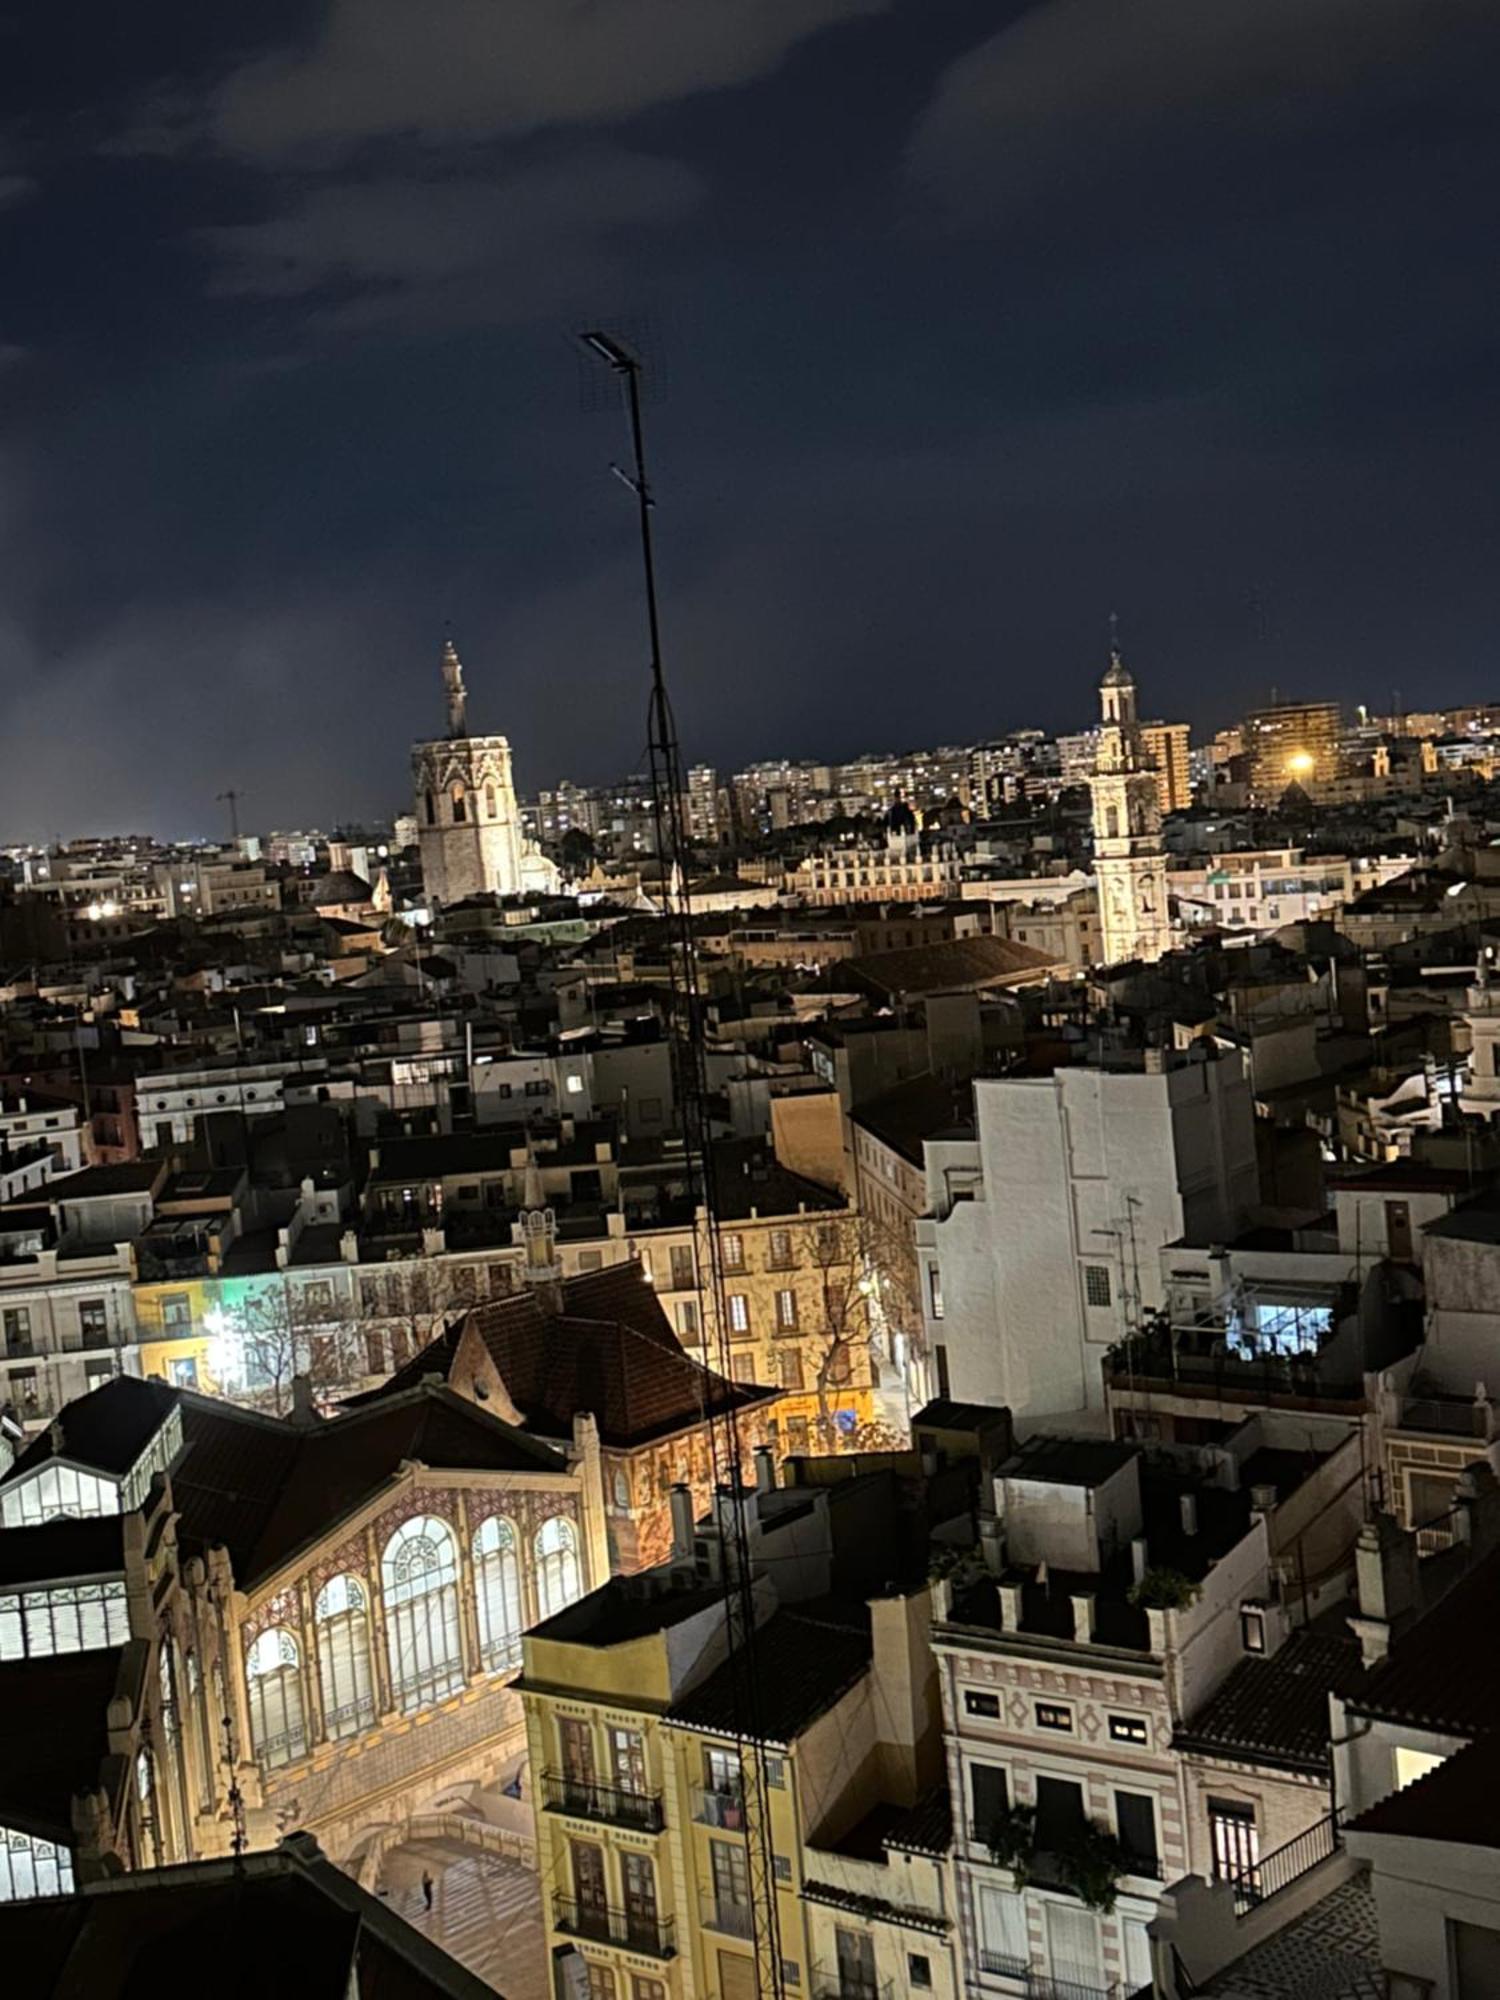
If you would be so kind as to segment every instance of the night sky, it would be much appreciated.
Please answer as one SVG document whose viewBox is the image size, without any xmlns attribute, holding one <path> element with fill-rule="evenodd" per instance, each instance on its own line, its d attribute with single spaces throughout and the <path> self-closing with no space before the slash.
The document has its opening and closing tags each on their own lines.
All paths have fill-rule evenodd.
<svg viewBox="0 0 1500 2000">
<path fill-rule="evenodd" d="M 214 794 L 238 786 L 247 825 L 308 825 L 405 808 L 408 741 L 440 729 L 439 646 L 450 618 L 468 671 L 473 725 L 510 734 L 522 786 L 607 779 L 640 761 L 645 665 L 630 497 L 608 473 L 626 440 L 569 339 L 587 321 L 646 328 L 662 382 L 649 413 L 670 672 L 689 760 L 845 754 L 1089 722 L 1113 608 L 1147 708 L 1215 727 L 1270 690 L 1413 704 L 1497 696 L 1500 7 L 1483 0 L 271 0 L 244 7 L 25 0 L 0 21 L 0 840 L 118 829 L 211 834 L 225 824 Z"/>
</svg>

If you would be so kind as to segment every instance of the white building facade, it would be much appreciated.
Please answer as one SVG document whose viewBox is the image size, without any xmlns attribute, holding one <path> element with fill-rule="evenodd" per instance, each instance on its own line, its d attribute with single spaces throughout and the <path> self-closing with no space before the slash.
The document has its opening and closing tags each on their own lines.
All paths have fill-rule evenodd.
<svg viewBox="0 0 1500 2000">
<path fill-rule="evenodd" d="M 974 1087 L 977 1139 L 927 1144 L 928 1214 L 916 1224 L 927 1338 L 942 1392 L 963 1400 L 1008 1405 L 1018 1423 L 1104 1408 L 1101 1360 L 1147 1310 L 1164 1304 L 1159 1252 L 1170 1241 L 1217 1242 L 1233 1238 L 1258 1194 L 1251 1095 L 1240 1055 L 1152 1051 L 1097 1067 L 1065 1068 L 1041 1078 L 978 1079 Z"/>
</svg>

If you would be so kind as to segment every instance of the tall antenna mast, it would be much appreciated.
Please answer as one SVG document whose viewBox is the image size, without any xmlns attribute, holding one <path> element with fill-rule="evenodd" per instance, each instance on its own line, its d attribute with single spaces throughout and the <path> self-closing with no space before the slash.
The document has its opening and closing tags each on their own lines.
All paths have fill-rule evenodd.
<svg viewBox="0 0 1500 2000">
<path fill-rule="evenodd" d="M 648 750 L 663 911 L 667 930 L 672 1050 L 689 1183 L 704 1211 L 707 1273 L 700 1273 L 700 1295 L 712 1318 L 719 1371 L 726 1382 L 733 1379 L 718 1227 L 702 997 L 699 989 L 690 888 L 692 861 L 685 808 L 686 786 L 678 737 L 664 673 L 652 532 L 653 497 L 647 476 L 642 415 L 642 361 L 628 346 L 603 330 L 588 330 L 579 336 L 584 346 L 607 365 L 623 387 L 630 433 L 631 464 L 610 468 L 636 498 L 649 642 Z M 756 1617 L 745 1509 L 742 1444 L 737 1404 L 732 1401 L 711 1420 L 717 1493 L 715 1508 L 733 1694 L 734 1726 L 745 1812 L 750 1910 L 754 1930 L 756 1991 L 760 2000 L 785 2000 L 773 1844 L 756 1660 Z"/>
</svg>

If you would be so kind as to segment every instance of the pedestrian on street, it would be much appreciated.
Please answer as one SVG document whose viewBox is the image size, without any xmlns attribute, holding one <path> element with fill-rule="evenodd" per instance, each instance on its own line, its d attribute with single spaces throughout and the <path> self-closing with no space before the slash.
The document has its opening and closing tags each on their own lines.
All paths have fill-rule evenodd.
<svg viewBox="0 0 1500 2000">
<path fill-rule="evenodd" d="M 422 1889 L 425 1907 L 426 1911 L 431 1912 L 434 1900 L 434 1881 L 430 1871 L 424 1869 L 422 1877 Z"/>
</svg>

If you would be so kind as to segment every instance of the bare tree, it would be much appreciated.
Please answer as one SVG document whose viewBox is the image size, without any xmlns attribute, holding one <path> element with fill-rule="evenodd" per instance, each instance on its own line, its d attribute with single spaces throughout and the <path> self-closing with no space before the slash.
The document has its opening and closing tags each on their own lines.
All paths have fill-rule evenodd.
<svg viewBox="0 0 1500 2000">
<path fill-rule="evenodd" d="M 827 1445 L 847 1449 L 878 1449 L 901 1442 L 888 1425 L 866 1422 L 845 1434 L 835 1420 L 832 1402 L 837 1390 L 856 1379 L 862 1364 L 873 1387 L 877 1372 L 876 1351 L 898 1331 L 907 1331 L 919 1316 L 900 1242 L 893 1231 L 875 1217 L 850 1210 L 821 1217 L 808 1231 L 809 1254 L 818 1281 L 820 1317 L 816 1377 L 820 1429 Z"/>
<path fill-rule="evenodd" d="M 360 1329 L 347 1299 L 336 1296 L 331 1281 L 298 1282 L 283 1272 L 243 1294 L 233 1306 L 220 1309 L 220 1324 L 210 1365 L 218 1389 L 235 1400 L 269 1414 L 284 1415 L 292 1408 L 294 1378 L 306 1377 L 315 1395 L 332 1397 L 356 1387 L 365 1369 Z"/>
</svg>

